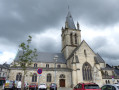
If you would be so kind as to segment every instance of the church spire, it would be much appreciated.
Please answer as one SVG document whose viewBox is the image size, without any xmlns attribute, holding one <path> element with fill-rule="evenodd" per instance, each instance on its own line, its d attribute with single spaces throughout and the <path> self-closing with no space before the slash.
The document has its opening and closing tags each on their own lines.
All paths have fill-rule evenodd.
<svg viewBox="0 0 119 90">
<path fill-rule="evenodd" d="M 76 29 L 72 16 L 70 12 L 69 10 L 66 18 L 65 26 L 67 26 L 66 28 L 71 29 Z M 68 25 L 66 25 L 66 24 L 67 24 Z"/>
</svg>

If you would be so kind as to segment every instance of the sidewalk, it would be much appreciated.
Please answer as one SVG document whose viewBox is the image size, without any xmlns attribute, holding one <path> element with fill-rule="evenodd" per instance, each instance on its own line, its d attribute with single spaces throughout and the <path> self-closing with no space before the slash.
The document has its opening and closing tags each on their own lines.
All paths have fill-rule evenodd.
<svg viewBox="0 0 119 90">
<path fill-rule="evenodd" d="M 74 90 L 71 88 L 60 88 L 62 87 L 58 88 L 58 90 Z"/>
<path fill-rule="evenodd" d="M 0 86 L 0 90 L 2 90 L 3 86 Z"/>
</svg>

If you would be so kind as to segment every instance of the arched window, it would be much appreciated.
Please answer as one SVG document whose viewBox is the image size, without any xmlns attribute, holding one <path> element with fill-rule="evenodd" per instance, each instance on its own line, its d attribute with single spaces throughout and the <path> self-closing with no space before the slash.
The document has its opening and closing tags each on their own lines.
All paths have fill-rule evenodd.
<svg viewBox="0 0 119 90">
<path fill-rule="evenodd" d="M 92 79 L 92 70 L 91 72 L 92 68 L 91 65 L 87 62 L 83 64 L 82 73 L 83 71 L 83 80 L 87 81 L 91 81 Z"/>
<path fill-rule="evenodd" d="M 37 67 L 37 64 L 35 62 L 34 67 Z"/>
<path fill-rule="evenodd" d="M 70 42 L 72 46 L 73 43 L 73 34 L 71 32 L 70 37 Z"/>
<path fill-rule="evenodd" d="M 21 81 L 22 75 L 23 74 L 19 73 L 16 75 L 16 81 Z"/>
<path fill-rule="evenodd" d="M 108 83 L 106 79 L 105 83 L 107 84 Z"/>
<path fill-rule="evenodd" d="M 105 72 L 105 76 L 108 76 L 108 72 L 106 70 Z"/>
<path fill-rule="evenodd" d="M 108 84 L 110 84 L 110 81 L 108 79 Z"/>
<path fill-rule="evenodd" d="M 114 70 L 113 72 L 112 70 L 112 75 L 115 76 Z"/>
<path fill-rule="evenodd" d="M 77 44 L 77 34 L 75 34 L 75 44 Z"/>
<path fill-rule="evenodd" d="M 37 74 L 35 72 L 32 77 L 32 82 L 37 82 Z"/>
<path fill-rule="evenodd" d="M 46 68 L 49 68 L 49 64 L 46 64 Z"/>
<path fill-rule="evenodd" d="M 51 74 L 49 74 L 51 73 L 47 74 L 47 82 L 51 82 Z"/>
<path fill-rule="evenodd" d="M 64 74 L 61 74 L 59 78 L 63 78 L 61 79 L 65 78 L 65 75 Z"/>
<path fill-rule="evenodd" d="M 59 65 L 57 65 L 57 68 L 61 68 L 61 66 Z"/>
</svg>

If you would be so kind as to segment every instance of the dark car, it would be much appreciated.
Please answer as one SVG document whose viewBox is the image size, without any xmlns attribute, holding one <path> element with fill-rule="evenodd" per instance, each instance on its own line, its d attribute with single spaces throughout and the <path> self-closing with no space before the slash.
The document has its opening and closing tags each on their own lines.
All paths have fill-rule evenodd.
<svg viewBox="0 0 119 90">
<path fill-rule="evenodd" d="M 57 90 L 57 85 L 55 83 L 51 83 L 50 86 L 50 90 Z"/>
<path fill-rule="evenodd" d="M 119 90 L 119 84 L 105 84 L 107 85 L 103 85 L 101 88 L 101 90 Z"/>
<path fill-rule="evenodd" d="M 101 90 L 97 84 L 93 83 L 78 83 L 74 88 L 73 90 Z"/>
<path fill-rule="evenodd" d="M 29 86 L 29 90 L 33 90 L 36 89 L 37 90 L 38 86 L 36 83 L 31 83 Z"/>
</svg>

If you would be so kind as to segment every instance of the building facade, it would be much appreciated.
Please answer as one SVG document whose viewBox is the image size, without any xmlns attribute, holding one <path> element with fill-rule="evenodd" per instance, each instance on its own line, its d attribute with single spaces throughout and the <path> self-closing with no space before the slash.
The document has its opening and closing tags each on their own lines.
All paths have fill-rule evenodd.
<svg viewBox="0 0 119 90">
<path fill-rule="evenodd" d="M 39 52 L 37 53 L 38 55 L 37 59 L 33 59 L 32 65 L 27 68 L 27 72 L 25 76 L 25 81 L 29 82 L 27 83 L 33 83 L 31 82 L 38 83 L 45 83 L 49 86 L 50 83 L 52 83 L 56 82 L 58 87 L 72 87 L 76 85 L 77 83 L 82 82 L 94 82 L 100 85 L 101 86 L 106 83 L 114 83 L 118 82 L 119 78 L 119 76 L 117 72 L 115 72 L 114 68 L 108 66 L 98 53 L 95 53 L 86 42 L 85 40 L 81 41 L 81 32 L 79 23 L 75 26 L 72 16 L 70 12 L 69 11 L 66 18 L 65 27 L 62 27 L 62 36 L 61 34 L 62 42 L 62 48 L 61 53 L 51 53 Z M 11 64 L 10 69 L 9 79 L 12 80 L 22 81 L 23 74 L 22 67 L 21 69 L 20 65 L 15 66 L 13 65 L 19 61 L 19 56 L 22 55 L 22 51 L 19 51 L 13 63 Z M 43 72 L 42 73 L 39 80 L 39 75 L 37 74 L 37 70 L 38 68 L 42 68 Z M 53 58 L 57 55 L 57 60 Z"/>
<path fill-rule="evenodd" d="M 2 83 L 5 83 L 6 79 L 10 78 L 9 77 L 9 64 L 3 63 L 5 64 L 0 65 L 0 86 L 4 84 Z"/>
</svg>

